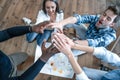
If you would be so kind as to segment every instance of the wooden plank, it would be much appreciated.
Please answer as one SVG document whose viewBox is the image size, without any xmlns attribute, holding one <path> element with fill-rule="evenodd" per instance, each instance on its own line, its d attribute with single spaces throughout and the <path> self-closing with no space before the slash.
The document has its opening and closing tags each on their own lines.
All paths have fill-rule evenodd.
<svg viewBox="0 0 120 80">
<path fill-rule="evenodd" d="M 72 13 L 70 14 L 73 14 L 77 12 L 77 0 L 73 0 L 71 1 L 72 3 L 72 8 L 71 9 Z"/>
<path fill-rule="evenodd" d="M 35 22 L 37 14 L 38 14 L 38 10 L 40 10 L 41 9 L 43 0 L 0 0 L 0 28 L 1 30 L 4 29 L 11 27 L 14 25 L 23 25 L 25 24 L 21 21 L 22 17 L 27 17 L 31 19 Z M 64 10 L 65 18 L 71 16 L 75 12 L 79 14 L 94 14 L 102 12 L 106 7 L 107 6 L 113 3 L 115 4 L 119 4 L 120 1 L 118 0 L 84 0 L 58 0 L 58 1 L 60 5 L 60 9 L 62 9 Z M 26 52 L 31 56 L 33 57 L 34 55 L 36 45 L 36 41 L 32 43 L 28 43 L 26 40 L 25 34 L 24 36 L 14 38 L 10 40 L 0 43 L 0 49 L 3 51 L 8 55 L 14 52 L 20 51 L 25 52 Z M 99 65 L 97 60 L 90 54 L 88 54 L 80 56 L 78 61 L 81 66 L 94 67 L 96 68 Z M 36 78 L 35 80 L 75 80 L 74 78 L 72 79 L 61 78 L 59 77 L 48 75 L 43 74 L 39 74 Z M 26 66 L 30 66 L 33 62 L 34 58 L 30 58 L 26 63 L 27 64 L 21 65 L 21 67 L 19 68 L 26 69 L 25 65 Z"/>
</svg>

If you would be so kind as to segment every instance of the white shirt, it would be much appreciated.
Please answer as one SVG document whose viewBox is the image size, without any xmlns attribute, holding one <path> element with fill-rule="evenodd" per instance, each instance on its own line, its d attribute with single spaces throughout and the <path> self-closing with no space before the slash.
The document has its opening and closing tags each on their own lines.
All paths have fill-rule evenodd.
<svg viewBox="0 0 120 80">
<path fill-rule="evenodd" d="M 94 53 L 92 54 L 102 61 L 106 62 L 112 65 L 113 66 L 119 67 L 120 69 L 120 58 L 117 54 L 110 51 L 103 47 L 98 47 L 94 48 Z"/>
<path fill-rule="evenodd" d="M 120 57 L 116 54 L 110 51 L 103 47 L 95 47 L 94 50 L 93 55 L 95 56 L 99 59 L 112 65 L 113 66 L 119 67 L 120 69 Z M 76 80 L 91 80 L 89 79 L 88 78 L 84 72 L 80 74 L 76 74 Z"/>
<path fill-rule="evenodd" d="M 43 10 L 40 10 L 38 13 L 37 20 L 36 18 L 36 23 L 34 24 L 37 24 L 44 21 L 49 21 L 50 20 L 50 16 L 49 15 L 44 13 Z M 57 13 L 56 18 L 56 22 L 58 22 L 62 20 L 63 20 L 64 16 L 64 13 L 62 11 L 61 13 Z"/>
</svg>

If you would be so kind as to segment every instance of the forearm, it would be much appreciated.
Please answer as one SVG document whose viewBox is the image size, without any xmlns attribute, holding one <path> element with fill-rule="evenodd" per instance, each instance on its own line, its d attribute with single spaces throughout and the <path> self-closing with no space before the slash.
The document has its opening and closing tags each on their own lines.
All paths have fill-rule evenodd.
<svg viewBox="0 0 120 80">
<path fill-rule="evenodd" d="M 39 58 L 29 69 L 22 74 L 19 78 L 23 80 L 33 80 L 41 70 L 42 68 L 45 64 L 46 63 L 41 60 Z"/>
<path fill-rule="evenodd" d="M 77 61 L 73 55 L 71 51 L 70 55 L 68 55 L 68 58 L 70 62 L 75 73 L 78 74 L 82 73 L 82 70 Z"/>
<path fill-rule="evenodd" d="M 59 22 L 63 25 L 63 26 L 67 24 L 73 23 L 73 24 L 77 22 L 77 19 L 74 17 L 70 17 L 68 18 L 67 18 Z"/>
<path fill-rule="evenodd" d="M 74 49 L 80 50 L 83 51 L 90 53 L 93 53 L 94 52 L 94 48 L 92 47 L 90 47 L 86 45 L 82 45 L 75 43 L 74 44 L 72 47 Z"/>
<path fill-rule="evenodd" d="M 23 35 L 30 32 L 29 26 L 17 26 L 15 27 L 9 28 L 5 30 L 1 31 L 0 32 L 0 37 L 1 35 L 0 42 L 10 39 L 10 38 L 18 36 Z"/>
<path fill-rule="evenodd" d="M 89 46 L 88 43 L 88 41 L 86 40 L 77 40 L 73 42 L 76 43 L 80 45 Z"/>
<path fill-rule="evenodd" d="M 89 80 L 87 76 L 82 69 L 75 58 L 74 57 L 72 53 L 71 51 L 71 53 L 68 57 L 69 60 L 76 75 L 76 80 Z"/>
</svg>

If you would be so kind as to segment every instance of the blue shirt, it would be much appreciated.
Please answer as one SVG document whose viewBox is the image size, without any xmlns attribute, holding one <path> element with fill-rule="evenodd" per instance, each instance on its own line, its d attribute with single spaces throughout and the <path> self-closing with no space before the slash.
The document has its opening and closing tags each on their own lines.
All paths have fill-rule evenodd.
<svg viewBox="0 0 120 80">
<path fill-rule="evenodd" d="M 99 19 L 100 16 L 98 15 L 80 15 L 76 14 L 73 16 L 77 18 L 77 20 L 76 24 L 80 25 L 82 23 L 87 23 L 88 24 L 89 22 L 89 26 L 88 29 L 86 33 L 86 36 L 89 46 L 98 47 L 102 47 L 100 46 L 105 47 L 108 45 L 113 41 L 116 39 L 116 31 L 112 28 L 109 27 L 105 28 L 97 29 L 95 25 Z"/>
</svg>

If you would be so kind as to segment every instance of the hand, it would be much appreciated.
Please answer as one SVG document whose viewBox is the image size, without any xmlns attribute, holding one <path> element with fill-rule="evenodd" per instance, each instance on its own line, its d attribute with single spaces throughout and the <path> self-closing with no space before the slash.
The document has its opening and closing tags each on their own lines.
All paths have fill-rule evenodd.
<svg viewBox="0 0 120 80">
<path fill-rule="evenodd" d="M 63 27 L 61 23 L 51 23 L 45 26 L 48 28 L 57 28 L 59 30 L 57 31 L 63 33 Z"/>
<path fill-rule="evenodd" d="M 53 40 L 55 35 L 62 39 L 63 41 L 64 39 L 66 43 L 70 45 L 71 48 L 73 48 L 74 44 L 73 40 L 69 38 L 65 35 L 61 33 L 53 33 L 52 38 Z"/>
<path fill-rule="evenodd" d="M 67 41 L 60 36 L 62 35 L 57 35 L 59 34 L 55 35 L 57 34 L 54 35 L 53 43 L 56 48 L 67 56 L 71 55 L 72 51 L 71 50 L 71 46 L 66 42 Z"/>
<path fill-rule="evenodd" d="M 55 54 L 60 52 L 57 48 L 52 45 L 54 44 L 49 45 L 51 46 L 47 48 L 45 47 L 46 41 L 44 41 L 41 48 L 42 50 L 42 56 L 40 58 L 42 61 L 47 62 L 49 58 Z"/>
<path fill-rule="evenodd" d="M 45 21 L 43 22 L 33 26 L 32 29 L 33 32 L 42 33 L 44 33 L 44 29 L 46 29 L 46 25 L 50 23 L 50 21 Z"/>
</svg>

